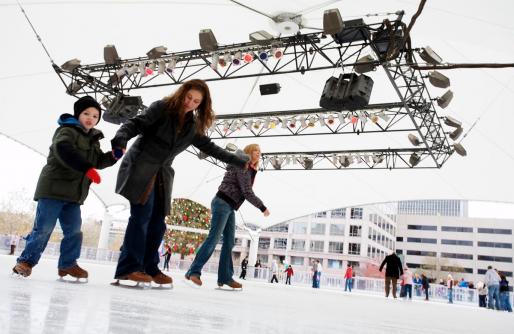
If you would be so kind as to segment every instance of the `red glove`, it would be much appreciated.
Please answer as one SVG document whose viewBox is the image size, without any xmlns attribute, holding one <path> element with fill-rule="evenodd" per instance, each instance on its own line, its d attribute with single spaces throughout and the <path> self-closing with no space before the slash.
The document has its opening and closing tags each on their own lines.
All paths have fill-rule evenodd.
<svg viewBox="0 0 514 334">
<path fill-rule="evenodd" d="M 86 173 L 86 177 L 87 177 L 94 183 L 98 184 L 101 182 L 101 178 L 99 174 L 98 173 L 95 168 L 90 168 Z"/>
</svg>

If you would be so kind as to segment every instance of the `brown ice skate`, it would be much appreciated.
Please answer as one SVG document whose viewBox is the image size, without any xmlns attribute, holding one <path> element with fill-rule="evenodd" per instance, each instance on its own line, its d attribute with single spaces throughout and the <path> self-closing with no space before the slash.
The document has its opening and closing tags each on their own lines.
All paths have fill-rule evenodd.
<svg viewBox="0 0 514 334">
<path fill-rule="evenodd" d="M 26 277 L 30 276 L 32 271 L 32 265 L 28 264 L 30 263 L 22 262 L 18 262 L 12 269 L 13 273 L 17 274 L 21 276 Z"/>
</svg>

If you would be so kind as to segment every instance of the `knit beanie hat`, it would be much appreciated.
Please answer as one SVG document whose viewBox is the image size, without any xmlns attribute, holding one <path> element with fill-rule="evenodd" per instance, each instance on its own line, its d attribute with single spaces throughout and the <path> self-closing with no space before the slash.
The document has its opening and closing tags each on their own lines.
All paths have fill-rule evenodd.
<svg viewBox="0 0 514 334">
<path fill-rule="evenodd" d="M 74 103 L 74 116 L 77 120 L 78 119 L 80 114 L 86 109 L 90 107 L 92 107 L 96 108 L 99 112 L 99 116 L 97 125 L 101 118 L 101 107 L 100 105 L 93 97 L 89 96 L 84 96 L 80 98 Z"/>
</svg>

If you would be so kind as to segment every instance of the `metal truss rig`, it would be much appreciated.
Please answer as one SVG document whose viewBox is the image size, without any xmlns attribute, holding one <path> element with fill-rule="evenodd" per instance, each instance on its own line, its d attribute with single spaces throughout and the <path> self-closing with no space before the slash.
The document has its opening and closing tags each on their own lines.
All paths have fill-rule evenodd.
<svg viewBox="0 0 514 334">
<path fill-rule="evenodd" d="M 379 24 L 363 25 L 370 33 L 360 40 L 339 44 L 320 33 L 302 34 L 274 39 L 267 44 L 241 43 L 221 47 L 214 52 L 195 50 L 166 54 L 157 59 L 145 57 L 121 60 L 116 65 L 100 64 L 79 66 L 69 71 L 53 66 L 70 95 L 78 96 L 88 94 L 100 100 L 111 100 L 120 94 L 125 95 L 134 90 L 180 84 L 189 79 L 198 78 L 208 81 L 222 80 L 291 73 L 305 73 L 309 71 L 339 68 L 353 68 L 364 51 L 374 54 L 376 60 L 369 62 L 384 69 L 388 78 L 398 95 L 399 102 L 385 103 L 365 106 L 359 110 L 338 110 L 312 109 L 279 111 L 249 114 L 235 114 L 218 116 L 208 135 L 213 139 L 295 136 L 405 131 L 417 133 L 421 140 L 421 147 L 362 150 L 264 153 L 261 166 L 262 170 L 329 169 L 357 169 L 440 168 L 454 151 L 445 133 L 425 84 L 421 71 L 412 69 L 411 65 L 416 63 L 411 51 L 408 55 L 403 49 L 392 61 L 384 61 L 384 54 L 373 40 L 373 33 L 383 27 Z M 253 61 L 236 66 L 229 62 L 224 68 L 214 64 L 213 55 L 233 54 L 237 52 L 253 53 Z M 272 59 L 271 47 L 283 47 L 283 56 L 279 59 Z M 269 61 L 263 61 L 255 52 L 269 51 Z M 201 158 L 206 158 L 192 146 L 187 150 Z M 207 161 L 224 168 L 224 164 L 208 156 Z M 148 74 L 147 68 L 158 68 L 153 74 Z M 402 24 L 394 24 L 396 35 Z"/>
</svg>

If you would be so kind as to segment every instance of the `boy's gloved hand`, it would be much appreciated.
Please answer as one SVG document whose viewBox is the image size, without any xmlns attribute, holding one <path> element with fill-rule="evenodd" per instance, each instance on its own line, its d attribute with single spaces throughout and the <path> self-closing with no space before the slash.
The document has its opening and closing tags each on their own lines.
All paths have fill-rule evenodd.
<svg viewBox="0 0 514 334">
<path fill-rule="evenodd" d="M 99 174 L 98 173 L 95 168 L 90 168 L 86 173 L 86 177 L 87 177 L 94 183 L 98 184 L 101 182 L 101 178 Z"/>
<path fill-rule="evenodd" d="M 118 160 L 124 155 L 125 151 L 126 150 L 118 147 L 115 148 L 113 148 L 112 151 L 113 157 L 117 160 Z"/>
</svg>

